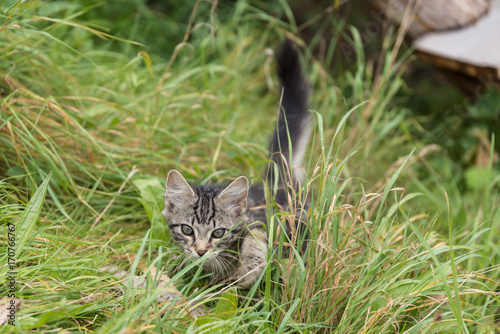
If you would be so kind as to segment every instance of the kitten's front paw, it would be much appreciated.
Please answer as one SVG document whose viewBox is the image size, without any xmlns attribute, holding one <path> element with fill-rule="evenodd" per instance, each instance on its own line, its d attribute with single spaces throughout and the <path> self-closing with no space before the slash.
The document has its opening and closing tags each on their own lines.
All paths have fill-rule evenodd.
<svg viewBox="0 0 500 334">
<path fill-rule="evenodd" d="M 267 253 L 267 236 L 265 231 L 257 229 L 254 229 L 244 238 L 240 250 L 240 256 L 241 264 L 235 273 L 237 273 L 238 285 L 243 288 L 249 288 L 257 281 L 265 266 Z"/>
<path fill-rule="evenodd" d="M 256 281 L 257 281 L 261 274 L 263 270 L 263 266 L 257 266 L 255 267 L 240 267 L 237 272 L 238 277 L 236 278 L 238 279 L 237 284 L 242 288 L 247 289 L 251 288 Z"/>
</svg>

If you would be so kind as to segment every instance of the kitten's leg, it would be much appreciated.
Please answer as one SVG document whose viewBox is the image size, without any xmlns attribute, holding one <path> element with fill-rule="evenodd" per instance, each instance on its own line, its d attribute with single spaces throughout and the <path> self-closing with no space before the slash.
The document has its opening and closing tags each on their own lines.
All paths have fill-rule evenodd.
<svg viewBox="0 0 500 334">
<path fill-rule="evenodd" d="M 262 272 L 265 265 L 267 254 L 267 234 L 264 230 L 258 229 L 252 229 L 243 239 L 240 246 L 240 258 L 241 264 L 237 270 L 237 279 L 241 279 L 238 283 L 238 285 L 244 288 L 250 288 L 256 281 Z"/>
</svg>

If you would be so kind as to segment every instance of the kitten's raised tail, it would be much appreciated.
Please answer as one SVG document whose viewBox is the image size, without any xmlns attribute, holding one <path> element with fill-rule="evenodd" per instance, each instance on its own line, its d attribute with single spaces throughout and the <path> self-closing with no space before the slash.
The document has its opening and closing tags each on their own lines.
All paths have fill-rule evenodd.
<svg viewBox="0 0 500 334">
<path fill-rule="evenodd" d="M 308 110 L 309 103 L 310 87 L 302 69 L 298 52 L 290 40 L 286 39 L 277 54 L 277 70 L 282 88 L 282 96 L 277 127 L 270 144 L 271 160 L 275 162 L 277 166 L 270 165 L 267 176 L 269 185 L 273 188 L 277 184 L 278 188 L 287 187 L 287 185 L 294 184 L 296 180 L 301 178 L 297 176 L 301 174 L 297 169 L 301 167 L 302 160 L 307 150 L 307 146 L 312 128 L 311 123 L 310 114 Z"/>
</svg>

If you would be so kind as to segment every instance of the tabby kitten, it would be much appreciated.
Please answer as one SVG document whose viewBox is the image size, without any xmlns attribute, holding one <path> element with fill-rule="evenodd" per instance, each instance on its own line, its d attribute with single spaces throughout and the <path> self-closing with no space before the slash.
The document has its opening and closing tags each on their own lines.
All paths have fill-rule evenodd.
<svg viewBox="0 0 500 334">
<path fill-rule="evenodd" d="M 267 254 L 267 225 L 264 186 L 250 186 L 246 176 L 240 176 L 227 186 L 190 186 L 178 171 L 172 169 L 168 174 L 166 182 L 165 208 L 162 212 L 169 226 L 173 239 L 180 245 L 187 256 L 196 259 L 204 256 L 203 272 L 212 273 L 214 281 L 226 279 L 236 279 L 240 287 L 247 288 L 251 287 L 262 273 Z M 310 116 L 308 112 L 309 86 L 302 71 L 299 60 L 299 56 L 290 41 L 286 40 L 277 55 L 278 74 L 283 89 L 280 113 L 276 131 L 270 143 L 271 160 L 273 161 L 266 176 L 269 187 L 274 195 L 274 200 L 280 207 L 287 209 L 290 205 L 286 191 L 297 187 L 298 177 L 290 176 L 290 166 L 300 166 L 310 134 Z M 305 219 L 299 215 L 297 222 Z"/>
</svg>

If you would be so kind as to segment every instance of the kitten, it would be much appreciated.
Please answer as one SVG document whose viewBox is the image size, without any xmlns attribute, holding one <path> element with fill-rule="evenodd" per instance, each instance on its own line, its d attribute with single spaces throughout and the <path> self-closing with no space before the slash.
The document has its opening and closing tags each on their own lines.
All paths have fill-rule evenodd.
<svg viewBox="0 0 500 334">
<path fill-rule="evenodd" d="M 190 186 L 178 171 L 172 169 L 167 176 L 166 185 L 165 208 L 162 212 L 169 226 L 173 239 L 180 245 L 187 256 L 193 258 L 206 257 L 203 267 L 204 272 L 212 273 L 214 281 L 226 279 L 235 279 L 242 288 L 249 288 L 256 282 L 263 270 L 266 261 L 268 245 L 265 192 L 263 186 L 250 186 L 246 176 L 240 176 L 227 186 Z M 286 191 L 297 189 L 298 177 L 289 172 L 292 166 L 300 166 L 311 131 L 310 115 L 308 111 L 309 87 L 300 65 L 299 56 L 290 41 L 286 40 L 277 55 L 278 75 L 283 88 L 281 108 L 276 131 L 270 143 L 271 160 L 275 163 L 269 167 L 266 177 L 269 188 L 274 195 L 274 201 L 283 209 L 288 209 L 290 205 Z M 299 213 L 297 222 L 306 219 Z M 307 208 L 299 208 L 299 212 L 307 211 Z M 291 229 L 287 224 L 287 232 Z"/>
</svg>

